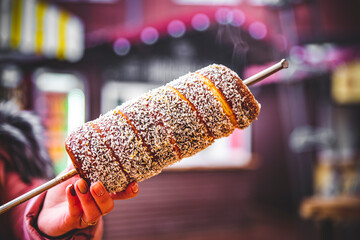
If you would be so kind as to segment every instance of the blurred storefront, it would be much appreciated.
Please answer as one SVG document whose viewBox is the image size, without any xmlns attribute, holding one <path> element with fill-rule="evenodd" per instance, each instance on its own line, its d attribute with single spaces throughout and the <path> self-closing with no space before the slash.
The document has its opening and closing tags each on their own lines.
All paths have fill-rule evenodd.
<svg viewBox="0 0 360 240">
<path fill-rule="evenodd" d="M 1 99 L 13 99 L 26 109 L 34 110 L 41 116 L 49 134 L 46 142 L 58 172 L 63 168 L 67 158 L 63 148 L 64 139 L 70 130 L 83 122 L 95 118 L 125 101 L 187 73 L 214 62 L 229 66 L 244 79 L 285 57 L 290 61 L 290 68 L 274 75 L 250 89 L 263 106 L 259 118 L 247 131 L 236 131 L 231 137 L 218 142 L 212 148 L 165 171 L 160 175 L 141 184 L 141 195 L 130 201 L 117 202 L 114 211 L 105 217 L 105 239 L 285 239 L 316 239 L 326 230 L 328 239 L 356 239 L 360 238 L 358 218 L 346 217 L 348 211 L 360 216 L 359 198 L 360 170 L 360 129 L 359 80 L 360 32 L 358 26 L 360 5 L 357 1 L 315 0 L 122 0 L 55 0 L 51 1 L 3 0 L 1 4 L 0 47 Z M 329 210 L 328 200 L 341 203 L 340 210 L 333 215 L 318 218 L 318 211 Z M 324 226 L 318 231 L 314 222 Z"/>
<path fill-rule="evenodd" d="M 43 69 L 41 65 L 47 60 L 55 59 L 76 62 L 84 55 L 84 27 L 80 19 L 67 11 L 50 2 L 33 0 L 3 0 L 0 6 L 1 15 L 0 20 L 0 43 L 1 55 L 0 60 L 2 75 L 3 100 L 13 100 L 22 108 L 30 108 L 37 112 L 41 118 L 46 129 L 47 138 L 45 142 L 54 163 L 55 172 L 59 173 L 66 166 L 68 157 L 64 148 L 64 142 L 69 130 L 74 129 L 74 124 L 78 125 L 84 122 L 85 105 L 78 105 L 76 101 L 68 104 L 73 96 L 72 91 L 78 90 L 85 94 L 84 81 L 73 74 L 59 72 Z M 71 110 L 72 106 L 79 107 L 77 111 Z M 85 102 L 84 96 L 81 101 Z"/>
</svg>

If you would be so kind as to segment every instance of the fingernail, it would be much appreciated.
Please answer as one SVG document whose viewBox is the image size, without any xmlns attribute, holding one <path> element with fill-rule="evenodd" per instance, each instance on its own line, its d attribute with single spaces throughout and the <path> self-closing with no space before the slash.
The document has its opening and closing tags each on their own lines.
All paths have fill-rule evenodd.
<svg viewBox="0 0 360 240">
<path fill-rule="evenodd" d="M 133 193 L 135 193 L 135 194 L 139 192 L 139 188 L 138 183 L 134 183 L 132 187 L 131 188 Z"/>
<path fill-rule="evenodd" d="M 82 194 L 86 194 L 88 191 L 88 187 L 86 181 L 82 179 L 80 179 L 77 184 L 78 189 Z"/>
<path fill-rule="evenodd" d="M 74 188 L 74 185 L 72 184 L 70 184 L 70 192 L 72 196 L 76 196 L 76 192 Z"/>
<path fill-rule="evenodd" d="M 100 182 L 97 182 L 97 184 L 96 182 L 92 188 L 96 195 L 100 197 L 101 196 L 103 195 L 105 190 L 103 186 Z"/>
</svg>

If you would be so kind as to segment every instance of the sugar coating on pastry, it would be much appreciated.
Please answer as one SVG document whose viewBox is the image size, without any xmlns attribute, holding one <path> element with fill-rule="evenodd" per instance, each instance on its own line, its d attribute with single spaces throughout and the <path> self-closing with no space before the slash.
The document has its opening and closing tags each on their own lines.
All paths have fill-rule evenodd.
<svg viewBox="0 0 360 240">
<path fill-rule="evenodd" d="M 97 125 L 99 130 L 102 132 L 102 138 L 104 142 L 113 152 L 122 166 L 124 171 L 129 177 L 129 182 L 137 181 L 141 181 L 149 177 L 157 174 L 161 172 L 161 168 L 153 159 L 150 153 L 146 148 L 143 141 L 138 137 L 125 117 L 116 111 L 111 111 L 92 122 Z"/>
<path fill-rule="evenodd" d="M 154 90 L 149 93 L 153 95 L 154 101 L 151 102 L 150 109 L 155 109 L 161 113 L 164 117 L 164 124 L 174 138 L 179 149 L 182 158 L 189 157 L 204 149 L 214 142 L 214 138 L 209 135 L 206 126 L 201 122 L 196 113 L 187 102 L 182 99 L 178 94 L 171 89 L 163 86 Z"/>
<path fill-rule="evenodd" d="M 126 115 L 129 121 L 135 128 L 140 136 L 148 147 L 154 159 L 161 167 L 165 167 L 180 160 L 179 150 L 177 148 L 176 143 L 172 136 L 164 125 L 164 115 L 156 108 L 154 108 L 154 95 L 150 92 L 140 97 L 130 101 L 128 101 L 115 109 L 122 112 L 125 116 Z"/>
<path fill-rule="evenodd" d="M 66 143 L 67 149 L 76 160 L 75 162 L 72 158 L 76 169 L 81 169 L 80 175 L 92 183 L 101 181 L 109 192 L 116 192 L 121 189 L 125 189 L 129 183 L 127 177 L 121 169 L 121 165 L 119 164 L 111 151 L 104 143 L 100 135 L 90 124 L 91 122 L 81 126 L 68 138 Z"/>
<path fill-rule="evenodd" d="M 225 113 L 221 103 L 218 101 L 209 88 L 202 80 L 199 76 L 193 73 L 189 73 L 171 82 L 167 85 L 175 88 L 191 102 L 211 133 L 212 136 L 216 139 L 227 136 L 234 130 L 235 126 L 231 122 L 229 117 Z"/>
<path fill-rule="evenodd" d="M 260 105 L 255 99 L 246 85 L 245 85 L 237 74 L 228 68 L 222 65 L 213 64 L 197 71 L 197 72 L 211 81 L 223 94 L 231 108 L 241 129 L 246 127 L 250 125 L 253 120 L 255 120 L 259 113 L 260 109 Z"/>
</svg>

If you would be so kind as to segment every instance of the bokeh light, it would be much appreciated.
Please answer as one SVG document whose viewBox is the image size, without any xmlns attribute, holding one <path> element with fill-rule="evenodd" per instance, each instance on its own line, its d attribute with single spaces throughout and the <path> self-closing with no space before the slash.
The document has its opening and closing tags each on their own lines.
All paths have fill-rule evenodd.
<svg viewBox="0 0 360 240">
<path fill-rule="evenodd" d="M 210 21 L 209 17 L 205 14 L 201 13 L 194 15 L 191 22 L 193 28 L 198 31 L 204 31 L 208 29 L 210 25 Z"/>
<path fill-rule="evenodd" d="M 228 8 L 220 8 L 216 11 L 215 16 L 215 18 L 218 23 L 222 25 L 230 24 L 232 20 L 232 13 L 230 9 Z"/>
<path fill-rule="evenodd" d="M 235 9 L 231 11 L 232 15 L 230 16 L 232 17 L 231 21 L 231 25 L 236 26 L 234 27 L 239 27 L 243 25 L 245 21 L 245 15 L 242 10 L 237 9 Z"/>
<path fill-rule="evenodd" d="M 251 23 L 249 27 L 249 32 L 251 36 L 255 39 L 260 40 L 264 38 L 267 34 L 267 28 L 264 23 L 256 21 L 256 22 Z"/>
<path fill-rule="evenodd" d="M 116 40 L 113 46 L 113 48 L 116 54 L 122 56 L 124 56 L 128 54 L 131 48 L 131 43 L 125 38 L 120 38 Z"/>
<path fill-rule="evenodd" d="M 148 45 L 152 45 L 152 44 L 156 43 L 159 38 L 159 32 L 153 27 L 147 27 L 143 29 L 141 33 L 141 39 L 143 42 L 144 43 Z"/>
<path fill-rule="evenodd" d="M 177 38 L 181 37 L 185 34 L 186 28 L 185 24 L 182 21 L 178 20 L 174 20 L 169 23 L 167 28 L 169 35 L 175 38 Z"/>
</svg>

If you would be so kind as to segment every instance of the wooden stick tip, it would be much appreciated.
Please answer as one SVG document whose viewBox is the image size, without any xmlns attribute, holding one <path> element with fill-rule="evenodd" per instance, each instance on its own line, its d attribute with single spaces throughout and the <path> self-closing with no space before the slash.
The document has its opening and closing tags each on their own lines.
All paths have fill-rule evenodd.
<svg viewBox="0 0 360 240">
<path fill-rule="evenodd" d="M 286 59 L 282 59 L 280 63 L 281 63 L 282 68 L 287 69 L 289 66 L 289 64 L 287 60 Z"/>
</svg>

